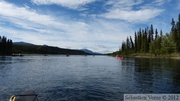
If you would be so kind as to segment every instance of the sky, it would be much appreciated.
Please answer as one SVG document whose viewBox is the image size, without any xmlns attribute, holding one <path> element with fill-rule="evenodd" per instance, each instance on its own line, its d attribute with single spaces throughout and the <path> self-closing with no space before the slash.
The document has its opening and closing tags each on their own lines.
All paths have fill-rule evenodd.
<svg viewBox="0 0 180 101">
<path fill-rule="evenodd" d="M 155 30 L 156 27 L 159 31 L 161 30 L 165 33 L 169 33 L 171 26 L 171 19 L 173 18 L 177 21 L 178 16 L 180 12 L 180 0 L 0 0 L 0 36 L 5 36 L 9 39 L 13 39 L 13 42 L 18 42 L 22 41 L 39 45 L 44 45 L 56 46 L 61 48 L 78 49 L 89 49 L 96 52 L 107 53 L 113 52 L 119 50 L 120 47 L 123 40 L 130 36 L 134 39 L 134 33 L 140 29 L 138 28 L 145 28 L 153 24 Z"/>
</svg>

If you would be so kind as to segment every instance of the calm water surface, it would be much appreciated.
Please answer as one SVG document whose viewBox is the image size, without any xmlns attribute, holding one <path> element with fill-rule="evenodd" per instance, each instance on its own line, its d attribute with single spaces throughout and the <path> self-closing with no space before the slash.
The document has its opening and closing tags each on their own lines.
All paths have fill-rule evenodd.
<svg viewBox="0 0 180 101">
<path fill-rule="evenodd" d="M 166 59 L 154 59 L 132 58 L 127 58 L 124 60 L 118 60 L 112 57 L 104 56 L 71 56 L 67 57 L 62 55 L 52 56 L 54 55 L 44 56 L 37 55 L 35 56 L 11 57 L 0 57 L 0 101 L 8 101 L 9 97 L 15 94 L 19 94 L 24 91 L 30 90 L 34 90 L 38 95 L 39 101 L 123 101 L 123 94 L 150 93 L 180 93 L 180 60 Z"/>
</svg>

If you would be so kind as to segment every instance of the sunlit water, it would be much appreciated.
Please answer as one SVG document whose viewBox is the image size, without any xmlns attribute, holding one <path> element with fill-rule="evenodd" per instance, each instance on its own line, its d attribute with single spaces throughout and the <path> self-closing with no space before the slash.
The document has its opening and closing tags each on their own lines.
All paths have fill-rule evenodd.
<svg viewBox="0 0 180 101">
<path fill-rule="evenodd" d="M 71 56 L 67 57 L 62 55 L 51 55 L 47 56 L 33 55 L 35 56 L 11 57 L 0 57 L 0 101 L 8 101 L 9 97 L 15 94 L 19 94 L 24 91 L 30 90 L 34 90 L 38 95 L 39 101 L 123 101 L 123 94 L 150 93 L 180 93 L 180 60 L 162 59 L 150 59 L 130 58 L 126 58 L 123 60 L 118 60 L 113 57 L 103 56 Z"/>
</svg>

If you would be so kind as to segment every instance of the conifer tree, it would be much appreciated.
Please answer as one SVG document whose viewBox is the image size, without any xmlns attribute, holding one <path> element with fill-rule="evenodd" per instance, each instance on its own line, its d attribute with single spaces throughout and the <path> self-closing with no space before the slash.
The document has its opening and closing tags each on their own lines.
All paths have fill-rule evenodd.
<svg viewBox="0 0 180 101">
<path fill-rule="evenodd" d="M 178 20 L 176 25 L 177 35 L 177 51 L 180 52 L 180 15 L 179 13 Z"/>
<path fill-rule="evenodd" d="M 0 55 L 7 55 L 11 54 L 11 49 L 12 51 L 13 44 L 12 40 L 8 39 L 4 36 L 1 37 L 0 35 Z"/>
<path fill-rule="evenodd" d="M 175 23 L 176 23 L 172 17 L 172 22 L 171 23 L 172 27 L 171 28 L 171 32 L 172 38 L 175 44 L 175 47 L 176 51 L 179 51 L 179 49 L 178 46 L 179 48 L 178 42 L 179 44 L 178 40 L 179 42 L 178 38 L 178 34 L 177 27 Z"/>
<path fill-rule="evenodd" d="M 121 48 L 122 52 L 124 52 L 126 47 L 126 45 L 124 41 L 123 40 Z"/>
<path fill-rule="evenodd" d="M 152 42 L 154 38 L 153 35 L 154 37 L 154 32 L 153 25 L 151 23 L 150 32 L 150 39 Z"/>
<path fill-rule="evenodd" d="M 158 36 L 158 32 L 156 28 L 155 35 L 155 40 L 156 40 Z"/>
<path fill-rule="evenodd" d="M 141 28 L 138 33 L 138 52 L 142 52 L 141 51 L 142 44 L 141 46 L 142 43 L 141 38 L 142 40 L 141 36 L 142 36 L 141 32 Z"/>
<path fill-rule="evenodd" d="M 172 23 L 171 21 L 172 28 L 171 26 L 171 31 L 172 33 L 175 29 L 175 23 L 174 18 L 172 18 Z"/>
<path fill-rule="evenodd" d="M 138 38 L 136 32 L 135 33 L 135 41 L 134 39 L 135 43 L 135 46 L 134 44 L 135 50 L 136 53 L 138 49 L 138 47 L 137 49 L 138 45 Z"/>
<path fill-rule="evenodd" d="M 149 45 L 147 37 L 147 30 L 145 28 L 144 37 L 145 49 L 146 54 L 147 53 L 149 49 Z"/>
<path fill-rule="evenodd" d="M 130 35 L 131 48 L 133 51 L 134 47 L 134 44 Z"/>
<path fill-rule="evenodd" d="M 130 42 L 129 37 L 127 37 L 126 42 L 126 49 L 129 50 L 130 50 Z"/>
</svg>

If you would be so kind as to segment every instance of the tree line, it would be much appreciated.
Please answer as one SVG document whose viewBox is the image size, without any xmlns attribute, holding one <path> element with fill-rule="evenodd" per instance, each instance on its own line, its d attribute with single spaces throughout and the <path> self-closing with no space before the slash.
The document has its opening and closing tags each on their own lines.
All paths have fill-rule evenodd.
<svg viewBox="0 0 180 101">
<path fill-rule="evenodd" d="M 178 20 L 179 21 L 175 21 L 172 17 L 171 25 L 171 29 L 170 33 L 167 33 L 163 34 L 162 30 L 154 29 L 153 25 L 151 23 L 151 26 L 144 29 L 140 29 L 134 33 L 134 41 L 131 36 L 126 38 L 126 41 L 123 41 L 121 47 L 122 48 L 118 51 L 121 52 L 118 54 L 124 54 L 126 55 L 134 53 L 148 53 L 156 55 L 162 55 L 167 54 L 176 53 L 180 52 L 180 15 L 179 13 Z"/>
<path fill-rule="evenodd" d="M 10 55 L 12 50 L 13 44 L 12 40 L 10 39 L 8 39 L 4 36 L 0 36 L 0 55 Z"/>
</svg>

